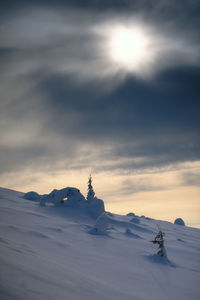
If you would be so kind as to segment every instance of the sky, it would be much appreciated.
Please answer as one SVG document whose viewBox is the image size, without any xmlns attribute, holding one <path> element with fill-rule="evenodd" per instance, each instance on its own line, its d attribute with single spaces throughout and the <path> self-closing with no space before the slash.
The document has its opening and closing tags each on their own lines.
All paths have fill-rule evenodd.
<svg viewBox="0 0 200 300">
<path fill-rule="evenodd" d="M 32 190 L 42 193 L 49 193 L 52 189 L 70 186 L 77 187 L 86 196 L 88 175 L 92 173 L 96 196 L 104 200 L 106 209 L 115 213 L 124 214 L 132 212 L 158 219 L 173 221 L 178 217 L 182 217 L 188 226 L 200 227 L 200 113 L 200 33 L 200 0 L 194 0 L 138 0 L 134 1 L 128 0 L 36 1 L 12 1 L 8 0 L 1 4 L 0 19 L 0 177 L 1 186 L 26 192 Z"/>
</svg>

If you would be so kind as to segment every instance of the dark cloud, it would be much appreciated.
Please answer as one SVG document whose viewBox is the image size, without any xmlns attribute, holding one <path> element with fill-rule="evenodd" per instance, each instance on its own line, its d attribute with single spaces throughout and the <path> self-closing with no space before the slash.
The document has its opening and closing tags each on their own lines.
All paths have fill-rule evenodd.
<svg viewBox="0 0 200 300">
<path fill-rule="evenodd" d="M 186 141 L 190 142 L 198 136 L 199 126 L 199 93 L 198 82 L 200 75 L 200 70 L 192 68 L 184 68 L 171 71 L 161 75 L 151 84 L 132 79 L 128 79 L 118 88 L 106 95 L 95 95 L 94 91 L 88 90 L 88 86 L 78 89 L 70 87 L 67 83 L 66 77 L 52 76 L 46 79 L 41 83 L 40 87 L 46 95 L 50 107 L 54 107 L 54 113 L 53 118 L 60 115 L 58 122 L 54 119 L 55 128 L 61 132 L 65 132 L 64 122 L 69 129 L 68 116 L 72 115 L 76 116 L 77 124 L 73 124 L 73 128 L 70 129 L 79 138 L 97 139 L 101 138 L 107 140 L 111 135 L 114 140 L 124 141 L 123 140 L 146 138 L 151 137 L 154 143 L 158 140 L 162 147 L 162 143 L 166 148 L 165 141 L 169 144 L 171 139 L 172 144 L 176 142 Z"/>
<path fill-rule="evenodd" d="M 39 123 L 43 120 L 41 127 L 37 133 L 32 136 L 31 144 L 26 147 L 22 145 L 14 149 L 1 151 L 1 157 L 4 162 L 4 170 L 31 164 L 34 160 L 39 163 L 50 164 L 55 166 L 59 161 L 63 161 L 62 168 L 85 168 L 90 164 L 95 165 L 99 171 L 104 170 L 140 169 L 150 167 L 159 167 L 179 162 L 198 160 L 200 155 L 199 150 L 199 117 L 198 84 L 199 72 L 189 69 L 185 70 L 174 70 L 167 74 L 163 74 L 156 83 L 146 84 L 130 79 L 109 94 L 98 95 L 92 90 L 88 90 L 87 86 L 78 89 L 71 86 L 66 77 L 52 76 L 44 79 L 36 86 L 37 94 L 42 93 L 44 104 L 43 108 L 38 104 L 27 99 L 18 101 L 17 108 L 13 107 L 12 115 L 14 124 L 19 123 L 26 128 L 27 124 L 34 121 Z M 137 161 L 120 161 L 122 157 L 131 158 L 143 157 L 147 159 Z M 90 145 L 86 156 L 80 149 L 83 144 Z M 96 153 L 96 157 L 92 157 L 92 152 L 99 147 L 103 153 Z M 114 164 L 104 164 L 105 162 L 115 160 Z M 111 147 L 109 151 L 103 150 L 107 145 Z M 97 163 L 102 160 L 102 165 Z"/>
<path fill-rule="evenodd" d="M 98 170 L 123 170 L 165 166 L 173 163 L 198 160 L 200 155 L 199 151 L 200 109 L 199 100 L 200 96 L 199 87 L 200 69 L 197 60 L 193 61 L 192 46 L 198 52 L 196 47 L 199 20 L 198 15 L 199 1 L 131 1 L 89 1 L 6 1 L 2 8 L 2 43 L 0 50 L 1 88 L 2 101 L 1 106 L 1 148 L 2 172 L 32 165 L 48 168 L 85 168 L 90 164 L 95 165 Z M 122 74 L 118 71 L 107 76 L 102 75 L 108 66 L 96 49 L 97 38 L 90 30 L 96 16 L 98 22 L 115 16 L 116 11 L 121 13 L 116 17 L 134 14 L 158 27 L 160 31 L 170 35 L 172 43 L 176 44 L 176 40 L 184 37 L 188 43 L 183 42 L 183 51 L 171 52 L 158 58 L 156 62 L 159 72 L 150 80 L 142 80 L 134 74 Z M 27 15 L 28 9 L 33 7 L 50 8 L 63 8 L 64 14 L 51 15 L 44 19 L 33 11 Z M 80 10 L 77 14 L 73 12 L 70 22 L 65 20 L 65 11 L 69 6 Z M 123 161 L 122 158 L 140 158 L 144 156 L 144 160 Z M 63 35 L 63 29 L 68 28 L 70 23 L 72 27 L 67 35 Z M 18 14 L 24 15 L 26 21 L 19 24 L 22 20 Z M 87 12 L 88 20 L 82 11 Z M 107 17 L 102 16 L 107 13 Z"/>
<path fill-rule="evenodd" d="M 186 31 L 195 36 L 198 37 L 198 30 L 200 22 L 199 18 L 200 8 L 200 0 L 179 0 L 175 1 L 169 0 L 106 0 L 81 0 L 77 1 L 69 0 L 37 0 L 33 1 L 21 0 L 16 1 L 8 0 L 1 4 L 1 16 L 6 18 L 8 14 L 12 17 L 15 13 L 24 9 L 32 9 L 35 7 L 40 7 L 46 9 L 50 8 L 55 9 L 68 10 L 69 8 L 74 9 L 88 10 L 99 13 L 111 12 L 116 13 L 124 13 L 130 15 L 139 15 L 147 21 L 152 21 L 158 24 L 159 27 L 166 27 L 171 30 L 171 34 L 178 29 L 181 31 Z M 191 29 L 197 29 L 192 32 Z"/>
<path fill-rule="evenodd" d="M 79 0 L 75 1 L 71 0 L 34 0 L 30 1 L 26 0 L 19 0 L 16 2 L 11 0 L 7 0 L 6 2 L 2 4 L 2 10 L 10 9 L 12 7 L 17 7 L 29 5 L 45 5 L 50 6 L 52 5 L 65 7 L 66 6 L 72 5 L 76 7 L 79 7 L 88 9 L 93 8 L 100 9 L 106 9 L 106 10 L 110 8 L 118 10 L 124 9 L 125 10 L 133 9 L 137 10 L 141 9 L 149 12 L 154 11 L 157 7 L 166 15 L 170 12 L 168 11 L 173 11 L 175 16 L 175 13 L 182 11 L 188 11 L 196 13 L 199 13 L 193 9 L 198 8 L 199 2 L 198 0 L 177 0 L 175 4 L 170 0 L 136 0 L 134 1 L 128 0 Z"/>
</svg>

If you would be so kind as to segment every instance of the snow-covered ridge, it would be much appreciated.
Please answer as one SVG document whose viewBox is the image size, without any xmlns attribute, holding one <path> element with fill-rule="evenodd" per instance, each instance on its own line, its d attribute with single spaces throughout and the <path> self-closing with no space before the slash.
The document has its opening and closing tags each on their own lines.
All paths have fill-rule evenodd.
<svg viewBox="0 0 200 300">
<path fill-rule="evenodd" d="M 79 299 L 84 300 L 88 299 L 107 300 L 148 300 L 154 299 L 163 300 L 168 299 L 195 300 L 199 299 L 200 261 L 200 230 L 170 223 L 137 216 L 130 214 L 125 216 L 108 213 L 103 213 L 103 221 L 101 217 L 96 218 L 81 206 L 65 205 L 41 206 L 39 201 L 28 201 L 22 193 L 0 188 L 0 299 L 11 300 L 55 300 L 60 299 L 75 300 Z M 157 233 L 157 223 L 165 234 L 164 238 L 169 262 L 155 256 L 158 247 L 150 242 Z M 105 234 L 92 234 L 95 227 L 100 228 Z"/>
</svg>

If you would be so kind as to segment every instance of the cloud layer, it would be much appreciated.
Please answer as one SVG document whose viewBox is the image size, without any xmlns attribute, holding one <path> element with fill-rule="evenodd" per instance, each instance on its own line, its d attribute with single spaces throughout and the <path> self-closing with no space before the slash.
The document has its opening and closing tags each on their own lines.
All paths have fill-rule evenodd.
<svg viewBox="0 0 200 300">
<path fill-rule="evenodd" d="M 31 173 L 36 173 L 41 179 L 44 173 L 51 177 L 53 173 L 60 177 L 60 173 L 92 170 L 98 174 L 125 175 L 120 180 L 118 193 L 131 195 L 143 191 L 168 190 L 167 186 L 128 178 L 128 174 L 148 174 L 153 170 L 160 173 L 170 170 L 179 170 L 177 186 L 196 186 L 199 168 L 191 166 L 189 162 L 196 164 L 200 158 L 199 81 L 200 76 L 199 37 L 198 33 L 199 23 L 199 1 L 132 1 L 66 1 L 18 1 L 17 4 L 9 0 L 2 6 L 0 34 L 1 43 L 0 52 L 0 153 L 1 167 L 0 176 L 5 185 L 12 180 L 16 186 L 22 184 L 27 175 L 18 183 L 15 174 L 30 174 L 29 180 L 33 180 Z M 141 27 L 148 41 L 149 53 L 137 68 L 124 68 L 111 59 L 112 55 L 108 51 L 109 41 L 118 25 L 130 28 Z"/>
</svg>

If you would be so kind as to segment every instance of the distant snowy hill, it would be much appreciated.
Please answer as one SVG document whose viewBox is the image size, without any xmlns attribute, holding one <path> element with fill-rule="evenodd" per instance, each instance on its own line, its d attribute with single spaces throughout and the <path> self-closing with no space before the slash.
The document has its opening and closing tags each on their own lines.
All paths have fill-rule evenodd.
<svg viewBox="0 0 200 300">
<path fill-rule="evenodd" d="M 79 207 L 70 205 L 46 206 L 41 206 L 38 201 L 30 201 L 24 198 L 23 193 L 1 188 L 0 193 L 0 300 L 7 300 L 123 300 L 196 300 L 200 298 L 200 230 L 170 223 L 137 216 L 131 214 L 124 216 L 108 213 L 97 219 L 88 211 Z M 165 233 L 165 245 L 169 261 L 156 258 L 157 246 L 150 243 L 157 232 L 157 223 Z M 95 228 L 100 228 L 104 234 L 96 234 Z"/>
</svg>

